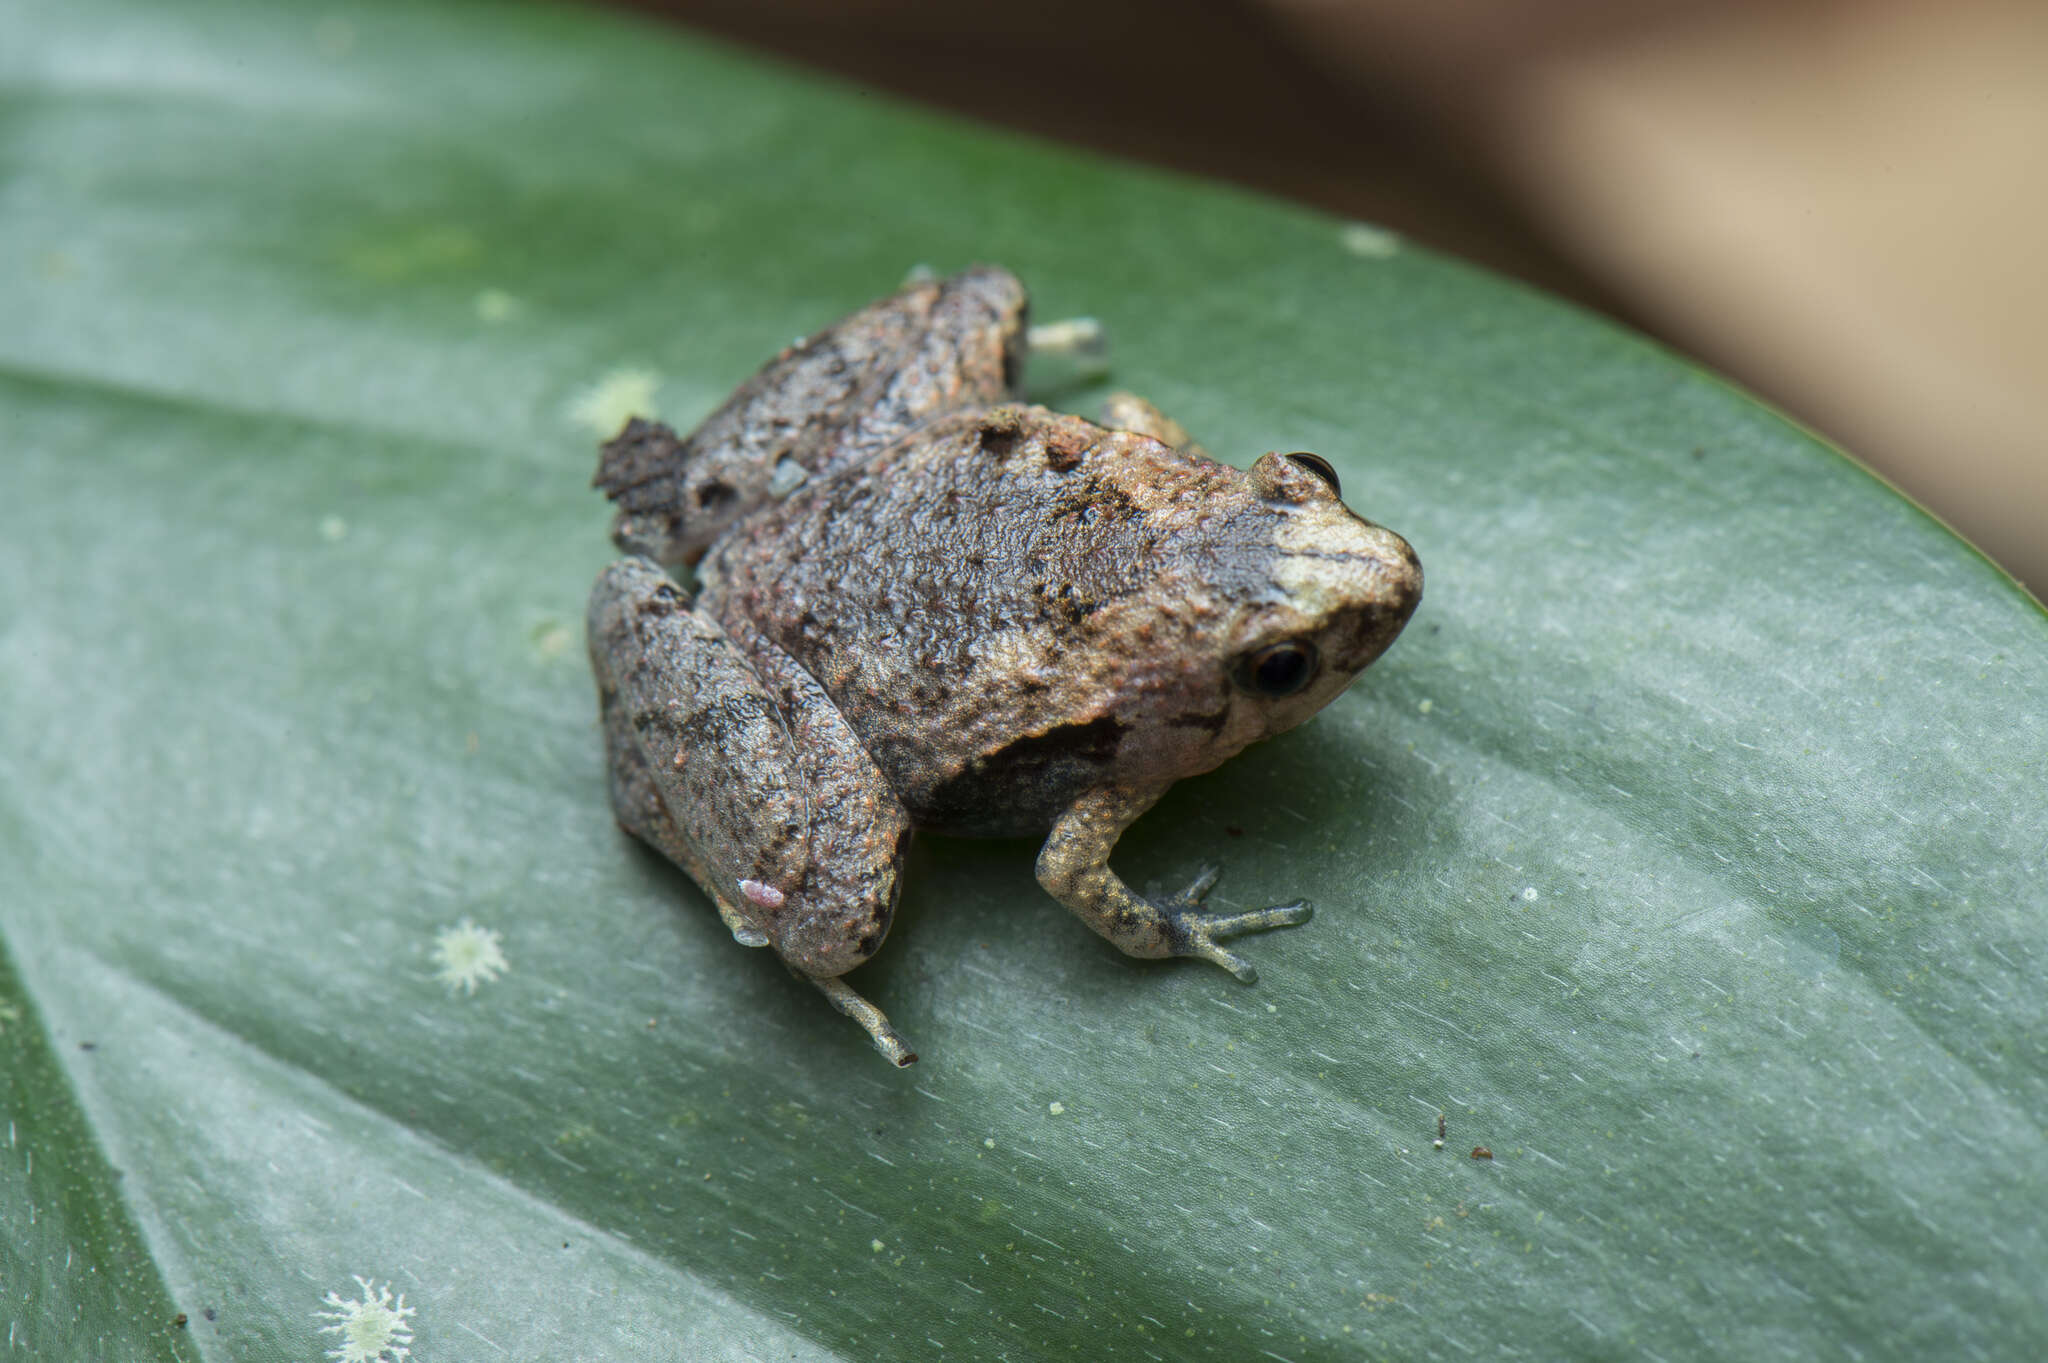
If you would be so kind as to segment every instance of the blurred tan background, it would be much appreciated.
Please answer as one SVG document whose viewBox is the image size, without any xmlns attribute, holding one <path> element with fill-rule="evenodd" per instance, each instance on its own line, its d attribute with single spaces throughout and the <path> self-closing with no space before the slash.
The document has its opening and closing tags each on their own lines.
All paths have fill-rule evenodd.
<svg viewBox="0 0 2048 1363">
<path fill-rule="evenodd" d="M 1271 191 L 1369 221 L 1604 311 L 1697 357 L 1836 440 L 1970 538 L 2040 596 L 2048 594 L 2048 4 L 2032 0 L 1719 0 L 1049 0 L 1003 5 L 916 0 L 618 0 L 779 55 L 990 122 Z"/>
</svg>

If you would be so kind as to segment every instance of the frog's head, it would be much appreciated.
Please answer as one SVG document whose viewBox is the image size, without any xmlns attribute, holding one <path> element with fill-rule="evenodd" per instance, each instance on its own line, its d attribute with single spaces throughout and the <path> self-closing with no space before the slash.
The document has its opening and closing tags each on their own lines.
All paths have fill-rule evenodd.
<svg viewBox="0 0 2048 1363">
<path fill-rule="evenodd" d="M 1135 784 L 1209 771 L 1249 744 L 1299 725 L 1339 695 L 1398 635 L 1420 601 L 1423 571 L 1404 538 L 1355 514 L 1340 500 L 1336 472 L 1317 455 L 1266 454 L 1246 472 L 1187 458 L 1170 474 L 1156 464 L 1131 484 L 1153 503 L 1147 510 L 1171 524 L 1158 543 L 1171 546 L 1149 588 L 1088 619 L 1101 632 L 1081 649 L 1101 675 L 1094 692 L 1062 706 L 1062 713 L 1113 716 L 1119 744 L 1113 758 L 1119 778 Z"/>
<path fill-rule="evenodd" d="M 1223 634 L 1231 686 L 1240 698 L 1235 708 L 1257 716 L 1264 737 L 1294 727 L 1330 702 L 1392 643 L 1419 604 L 1424 579 L 1418 558 L 1403 537 L 1357 515 L 1341 501 L 1336 471 L 1318 455 L 1268 453 L 1249 469 L 1249 481 L 1270 521 L 1265 536 L 1271 552 L 1263 558 L 1264 590 L 1244 592 Z"/>
</svg>

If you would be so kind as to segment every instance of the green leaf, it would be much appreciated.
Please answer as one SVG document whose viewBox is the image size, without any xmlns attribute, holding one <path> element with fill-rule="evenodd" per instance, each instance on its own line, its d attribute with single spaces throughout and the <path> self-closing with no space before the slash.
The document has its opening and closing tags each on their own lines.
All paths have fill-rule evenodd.
<svg viewBox="0 0 2048 1363">
<path fill-rule="evenodd" d="M 11 0 L 0 18 L 0 458 L 0 1100 L 0 1311 L 10 1352 L 49 1358 L 319 1358 L 348 1304 L 403 1293 L 417 1363 L 464 1358 L 2021 1358 L 2048 1355 L 2048 1011 L 2042 925 L 2048 898 L 2048 627 L 2018 589 L 1924 515 L 1775 415 L 1610 326 L 1373 233 L 1269 202 L 945 122 L 646 26 L 567 9 Z M 608 554 L 591 429 L 636 400 L 687 424 L 780 346 L 929 267 L 1000 260 L 1034 285 L 1040 317 L 1093 313 L 1115 334 L 1115 374 L 1241 463 L 1269 447 L 1325 453 L 1355 506 L 1409 536 L 1430 572 L 1424 608 L 1392 653 L 1320 719 L 1178 789 L 1128 837 L 1118 867 L 1164 885 L 1222 851 L 1224 904 L 1315 899 L 1314 924 L 1250 941 L 1263 981 L 1123 959 L 1037 891 L 1024 843 L 920 842 L 895 939 L 858 978 L 925 1056 L 901 1074 L 765 954 L 736 948 L 694 887 L 612 825 L 580 632 L 583 593 Z M 435 942 L 466 921 L 497 935 L 510 968 L 463 994 L 436 978 Z M 1030 99 L 1031 75 L 990 53 L 988 74 Z"/>
</svg>

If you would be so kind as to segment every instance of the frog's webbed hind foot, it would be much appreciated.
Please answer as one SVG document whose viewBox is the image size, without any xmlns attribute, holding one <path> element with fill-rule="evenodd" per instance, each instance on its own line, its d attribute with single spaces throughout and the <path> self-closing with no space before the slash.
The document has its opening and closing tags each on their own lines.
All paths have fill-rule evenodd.
<svg viewBox="0 0 2048 1363">
<path fill-rule="evenodd" d="M 1257 982 L 1257 971 L 1246 959 L 1218 945 L 1221 940 L 1256 932 L 1304 924 L 1312 918 L 1314 906 L 1305 900 L 1241 912 L 1215 914 L 1203 912 L 1198 906 L 1221 875 L 1221 868 L 1213 865 L 1203 870 L 1179 896 L 1156 906 L 1166 919 L 1167 937 L 1173 955 L 1197 957 L 1221 966 L 1246 985 Z"/>
<path fill-rule="evenodd" d="M 869 1035 L 876 1049 L 895 1066 L 902 1068 L 915 1063 L 918 1057 L 881 1011 L 837 977 L 801 976 L 815 985 L 838 1010 L 861 1026 Z"/>
</svg>

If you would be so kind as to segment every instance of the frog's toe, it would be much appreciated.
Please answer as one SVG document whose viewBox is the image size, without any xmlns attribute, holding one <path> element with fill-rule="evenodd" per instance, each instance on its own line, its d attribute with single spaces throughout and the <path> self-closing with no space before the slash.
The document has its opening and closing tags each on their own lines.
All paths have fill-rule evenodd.
<svg viewBox="0 0 2048 1363">
<path fill-rule="evenodd" d="M 1199 904 L 1217 882 L 1221 873 L 1221 866 L 1212 864 L 1200 871 L 1195 878 L 1182 893 L 1181 898 L 1191 904 Z"/>
<path fill-rule="evenodd" d="M 877 1051 L 893 1065 L 903 1068 L 915 1063 L 918 1057 L 881 1011 L 838 978 L 807 975 L 796 971 L 800 978 L 808 979 L 840 1012 L 854 1021 L 868 1034 Z"/>
<path fill-rule="evenodd" d="M 1281 927 L 1298 926 L 1309 921 L 1314 913 L 1310 901 L 1298 900 L 1291 903 L 1232 914 L 1210 915 L 1204 919 L 1212 935 L 1223 937 L 1234 936 Z"/>
<path fill-rule="evenodd" d="M 1220 946 L 1221 940 L 1245 934 L 1306 923 L 1312 916 L 1313 906 L 1305 900 L 1231 914 L 1203 914 L 1186 908 L 1172 915 L 1177 955 L 1192 956 L 1207 960 L 1222 967 L 1246 984 L 1256 983 L 1257 970 L 1243 957 Z M 1213 880 L 1213 873 L 1205 878 Z"/>
<path fill-rule="evenodd" d="M 1227 970 L 1242 983 L 1249 985 L 1257 983 L 1258 973 L 1253 965 L 1243 957 L 1222 947 L 1213 941 L 1203 938 L 1198 938 L 1191 942 L 1188 954 L 1207 960 Z"/>
</svg>

